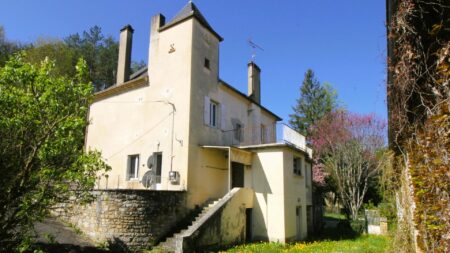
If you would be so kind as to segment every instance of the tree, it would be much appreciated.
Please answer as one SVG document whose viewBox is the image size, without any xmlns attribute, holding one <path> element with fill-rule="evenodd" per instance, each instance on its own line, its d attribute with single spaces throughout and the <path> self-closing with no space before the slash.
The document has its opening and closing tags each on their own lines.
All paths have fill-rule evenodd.
<svg viewBox="0 0 450 253">
<path fill-rule="evenodd" d="M 61 76 L 74 77 L 76 73 L 75 69 L 78 59 L 75 50 L 66 45 L 63 41 L 56 39 L 39 39 L 31 46 L 25 50 L 24 61 L 37 65 L 47 58 L 55 62 L 55 66 L 51 73 L 57 76 Z"/>
<path fill-rule="evenodd" d="M 19 43 L 12 42 L 7 40 L 6 37 L 4 28 L 0 24 L 0 67 L 2 67 L 13 53 L 17 52 L 23 48 L 24 46 L 19 44 Z"/>
<path fill-rule="evenodd" d="M 357 219 L 357 214 L 363 203 L 364 198 L 369 188 L 370 183 L 378 174 L 380 170 L 387 163 L 385 148 L 385 131 L 386 125 L 384 121 L 372 115 L 362 115 L 350 113 L 343 111 L 338 111 L 329 114 L 316 124 L 314 129 L 315 133 L 312 142 L 314 149 L 321 157 L 321 161 L 324 165 L 326 171 L 336 185 L 336 191 L 342 204 L 346 209 L 352 220 Z"/>
<path fill-rule="evenodd" d="M 46 61 L 39 65 L 25 63 L 21 55 L 14 55 L 0 71 L 0 141 L 0 190 L 0 251 L 5 252 L 16 250 L 20 242 L 29 235 L 33 222 L 44 217 L 51 206 L 74 195 L 81 200 L 87 200 L 90 195 L 89 190 L 93 188 L 96 177 L 101 170 L 108 169 L 106 164 L 100 159 L 100 153 L 93 151 L 85 152 L 83 147 L 84 141 L 85 129 L 88 123 L 87 113 L 89 104 L 92 98 L 92 87 L 87 81 L 87 69 L 84 61 L 80 60 L 77 66 L 75 78 L 61 77 L 57 76 L 52 73 L 55 69 L 54 62 Z"/>
<path fill-rule="evenodd" d="M 94 85 L 96 92 L 115 84 L 116 72 L 118 57 L 118 42 L 114 40 L 111 36 L 105 37 L 102 33 L 100 27 L 95 26 L 86 31 L 84 31 L 81 37 L 78 33 L 68 36 L 64 40 L 68 47 L 74 50 L 76 54 L 76 57 L 81 57 L 86 60 L 89 71 L 89 77 Z"/>
<path fill-rule="evenodd" d="M 300 88 L 300 97 L 297 101 L 297 105 L 293 107 L 294 113 L 290 115 L 289 124 L 296 130 L 308 137 L 310 136 L 310 128 L 325 115 L 337 107 L 337 92 L 328 84 L 321 85 L 318 80 L 314 76 L 314 72 L 309 68 L 306 73 L 302 84 Z"/>
</svg>

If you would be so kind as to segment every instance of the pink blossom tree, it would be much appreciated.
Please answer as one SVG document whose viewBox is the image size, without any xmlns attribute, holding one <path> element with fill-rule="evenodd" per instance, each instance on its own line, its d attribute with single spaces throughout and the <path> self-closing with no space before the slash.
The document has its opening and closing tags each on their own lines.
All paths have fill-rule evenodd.
<svg viewBox="0 0 450 253">
<path fill-rule="evenodd" d="M 349 212 L 352 219 L 356 219 L 359 210 L 363 203 L 364 197 L 367 192 L 370 180 L 377 175 L 380 168 L 384 165 L 385 161 L 382 151 L 385 145 L 385 139 L 386 123 L 381 119 L 372 114 L 370 115 L 363 115 L 341 111 L 335 111 L 328 114 L 312 127 L 310 140 L 315 152 L 315 156 L 316 164 L 313 168 L 313 179 L 316 185 L 324 187 L 326 184 L 326 178 L 330 178 L 334 182 L 339 199 L 341 203 Z"/>
</svg>

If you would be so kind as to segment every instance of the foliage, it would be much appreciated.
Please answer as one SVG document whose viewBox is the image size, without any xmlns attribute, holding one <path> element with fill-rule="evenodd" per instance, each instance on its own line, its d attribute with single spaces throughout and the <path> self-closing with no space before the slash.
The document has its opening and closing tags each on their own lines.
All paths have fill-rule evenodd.
<svg viewBox="0 0 450 253">
<path fill-rule="evenodd" d="M 337 108 L 337 92 L 328 84 L 321 85 L 318 80 L 314 76 L 314 72 L 309 68 L 306 73 L 300 89 L 300 97 L 297 101 L 297 105 L 293 107 L 294 113 L 290 115 L 290 119 L 289 122 L 291 126 L 302 134 L 308 137 L 310 136 L 310 128 L 315 125 L 315 123 L 324 117 L 328 113 Z"/>
<path fill-rule="evenodd" d="M 52 73 L 56 76 L 61 76 L 74 77 L 76 73 L 74 66 L 76 65 L 78 59 L 75 53 L 75 51 L 62 41 L 57 39 L 49 40 L 40 39 L 31 46 L 25 50 L 24 61 L 37 65 L 47 58 L 52 59 L 55 63 L 54 70 L 53 68 Z"/>
<path fill-rule="evenodd" d="M 147 64 L 142 60 L 138 62 L 134 61 L 132 61 L 131 66 L 131 73 L 134 73 L 147 66 Z"/>
<path fill-rule="evenodd" d="M 327 173 L 336 186 L 335 191 L 338 193 L 340 201 L 349 213 L 352 219 L 356 219 L 358 212 L 362 205 L 371 181 L 372 181 L 386 163 L 384 147 L 384 137 L 385 123 L 373 115 L 362 115 L 354 114 L 343 111 L 338 111 L 329 114 L 317 123 L 313 130 L 314 133 L 311 141 L 315 151 L 321 156 L 321 161 L 324 165 Z"/>
<path fill-rule="evenodd" d="M 17 52 L 23 48 L 24 48 L 24 46 L 18 43 L 12 42 L 8 40 L 7 40 L 3 26 L 0 25 L 0 67 L 4 66 L 4 65 L 11 55 Z"/>
<path fill-rule="evenodd" d="M 363 236 L 353 240 L 329 241 L 305 242 L 300 242 L 292 244 L 288 244 L 284 245 L 279 243 L 259 243 L 237 246 L 223 252 L 293 252 L 318 253 L 335 252 L 339 248 L 339 252 L 372 253 L 382 252 L 384 253 L 390 239 L 384 236 Z"/>
<path fill-rule="evenodd" d="M 446 119 L 450 102 L 450 40 L 450 7 L 446 0 L 432 0 L 428 1 L 414 0 L 390 1 L 388 3 L 388 33 L 389 71 L 388 80 L 389 132 L 390 147 L 394 152 L 395 156 L 394 172 L 398 175 L 405 175 L 407 180 L 402 181 L 407 185 L 397 184 L 400 200 L 413 196 L 412 209 L 407 205 L 401 207 L 401 213 L 405 213 L 399 220 L 407 232 L 411 233 L 412 240 L 408 240 L 413 245 L 417 244 L 422 250 L 430 252 L 446 252 L 450 251 L 448 228 L 444 228 L 439 224 L 448 224 L 448 203 L 444 212 L 443 207 L 448 200 L 448 160 L 444 157 L 448 156 L 448 131 L 448 123 Z M 416 240 L 414 229 L 418 230 L 418 236 Z"/>
<path fill-rule="evenodd" d="M 450 187 L 450 115 L 449 108 L 450 104 L 445 104 L 442 109 L 440 114 L 435 115 L 427 119 L 424 126 L 424 130 L 419 132 L 416 140 L 410 144 L 409 154 L 409 158 L 412 181 L 414 188 L 414 194 L 415 202 L 419 203 L 416 208 L 415 220 L 419 228 L 422 232 L 419 237 L 419 241 L 422 247 L 428 252 L 448 252 L 450 249 L 450 242 L 448 238 L 450 237 L 450 199 L 449 195 Z"/>
<path fill-rule="evenodd" d="M 15 55 L 0 71 L 0 175 L 0 247 L 0 251 L 11 251 L 18 246 L 21 240 L 27 244 L 26 238 L 29 233 L 33 222 L 44 217 L 51 206 L 74 195 L 81 200 L 87 200 L 90 196 L 89 191 L 94 185 L 98 170 L 107 169 L 106 164 L 101 161 L 99 152 L 85 152 L 83 148 L 85 129 L 88 123 L 87 119 L 88 107 L 92 97 L 92 87 L 87 81 L 87 70 L 84 61 L 80 60 L 77 66 L 75 78 L 61 77 L 54 75 L 54 62 L 46 61 L 39 65 L 25 63 L 21 55 Z"/>
<path fill-rule="evenodd" d="M 110 36 L 105 37 L 102 33 L 100 27 L 95 26 L 84 32 L 81 35 L 77 33 L 69 36 L 64 40 L 68 47 L 74 50 L 76 57 L 81 57 L 86 60 L 89 71 L 89 79 L 94 84 L 96 92 L 115 84 L 116 80 L 115 81 L 118 56 L 118 42 L 116 41 Z"/>
</svg>

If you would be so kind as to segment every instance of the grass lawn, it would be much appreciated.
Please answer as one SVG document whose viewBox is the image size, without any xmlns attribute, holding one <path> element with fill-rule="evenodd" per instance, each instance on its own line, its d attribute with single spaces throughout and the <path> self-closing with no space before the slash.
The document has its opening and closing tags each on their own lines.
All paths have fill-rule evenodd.
<svg viewBox="0 0 450 253">
<path fill-rule="evenodd" d="M 351 239 L 335 241 L 322 241 L 298 243 L 285 245 L 274 243 L 257 243 L 238 246 L 221 252 L 239 253 L 256 252 L 294 252 L 317 253 L 333 252 L 336 253 L 384 253 L 386 250 L 389 243 L 389 238 L 386 236 L 363 235 L 355 239 Z"/>
</svg>

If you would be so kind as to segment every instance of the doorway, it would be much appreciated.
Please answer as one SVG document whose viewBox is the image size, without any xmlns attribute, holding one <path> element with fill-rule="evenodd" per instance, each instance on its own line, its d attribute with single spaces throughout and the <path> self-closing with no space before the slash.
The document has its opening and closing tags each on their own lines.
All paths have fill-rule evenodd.
<svg viewBox="0 0 450 253">
<path fill-rule="evenodd" d="M 240 187 L 244 187 L 244 164 L 235 162 L 232 162 L 231 165 L 231 188 Z"/>
<path fill-rule="evenodd" d="M 302 239 L 302 231 L 301 227 L 302 223 L 302 210 L 301 206 L 297 206 L 296 209 L 296 240 L 298 241 Z"/>
<path fill-rule="evenodd" d="M 246 211 L 246 242 L 251 242 L 252 240 L 252 208 L 247 208 Z"/>
</svg>

